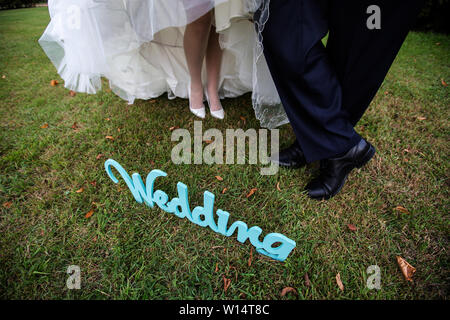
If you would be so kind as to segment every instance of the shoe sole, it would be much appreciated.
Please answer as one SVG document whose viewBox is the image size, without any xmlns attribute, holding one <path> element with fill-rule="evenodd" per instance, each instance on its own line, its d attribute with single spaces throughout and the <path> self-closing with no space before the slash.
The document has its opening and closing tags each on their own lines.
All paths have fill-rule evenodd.
<svg viewBox="0 0 450 320">
<path fill-rule="evenodd" d="M 306 162 L 305 164 L 300 164 L 294 165 L 282 163 L 275 161 L 271 160 L 271 164 L 272 163 L 279 166 L 280 167 L 290 169 L 296 169 L 300 168 L 304 166 L 306 166 Z"/>
<path fill-rule="evenodd" d="M 376 151 L 375 147 L 369 143 L 370 146 L 369 149 L 361 160 L 356 164 L 355 168 L 361 168 L 367 164 L 373 157 L 375 155 Z M 310 196 L 311 199 L 318 200 L 328 200 L 332 198 L 338 194 L 341 191 L 345 184 L 350 173 L 354 168 L 344 177 L 343 182 L 340 186 L 337 191 L 326 197 L 312 197 Z"/>
</svg>

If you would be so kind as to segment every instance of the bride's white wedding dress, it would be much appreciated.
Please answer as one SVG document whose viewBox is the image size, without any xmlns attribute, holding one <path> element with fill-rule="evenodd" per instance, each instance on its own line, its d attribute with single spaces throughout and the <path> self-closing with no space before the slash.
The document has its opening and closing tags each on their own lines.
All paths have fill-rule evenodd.
<svg viewBox="0 0 450 320">
<path fill-rule="evenodd" d="M 108 78 L 112 91 L 132 104 L 135 99 L 148 99 L 157 97 L 167 92 L 169 98 L 188 98 L 189 75 L 183 45 L 184 31 L 186 26 L 213 9 L 215 30 L 220 34 L 220 45 L 224 49 L 219 90 L 220 97 L 235 97 L 251 91 L 256 115 L 264 127 L 272 128 L 288 122 L 262 52 L 260 32 L 267 18 L 269 0 L 48 0 L 51 21 L 39 42 L 65 82 L 65 87 L 78 92 L 95 93 L 101 89 L 101 77 Z M 262 6 L 263 12 L 256 28 L 250 20 L 254 11 Z"/>
</svg>

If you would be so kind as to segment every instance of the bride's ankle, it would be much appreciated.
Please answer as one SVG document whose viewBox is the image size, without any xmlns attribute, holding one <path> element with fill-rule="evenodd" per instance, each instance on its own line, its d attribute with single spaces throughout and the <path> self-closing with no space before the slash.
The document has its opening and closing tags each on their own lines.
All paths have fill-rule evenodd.
<svg viewBox="0 0 450 320">
<path fill-rule="evenodd" d="M 192 109 L 201 109 L 203 106 L 203 98 L 204 100 L 203 91 L 203 87 L 200 83 L 200 85 L 192 83 L 191 84 L 189 90 L 189 95 L 190 105 Z"/>
<path fill-rule="evenodd" d="M 217 111 L 222 109 L 222 108 L 219 95 L 216 89 L 208 89 L 208 100 L 210 107 L 212 111 Z"/>
</svg>

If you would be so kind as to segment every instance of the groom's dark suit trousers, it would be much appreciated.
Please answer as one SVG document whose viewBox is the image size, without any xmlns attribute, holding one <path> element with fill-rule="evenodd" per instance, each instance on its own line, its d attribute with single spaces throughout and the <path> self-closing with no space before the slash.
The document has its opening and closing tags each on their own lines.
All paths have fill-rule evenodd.
<svg viewBox="0 0 450 320">
<path fill-rule="evenodd" d="M 271 0 L 269 19 L 263 32 L 264 53 L 283 104 L 295 134 L 308 162 L 330 158 L 346 152 L 360 141 L 361 137 L 355 132 L 354 127 L 368 107 L 381 85 L 420 9 L 423 0 Z M 381 29 L 368 29 L 367 21 L 373 13 L 367 12 L 370 5 L 377 5 L 381 10 Z M 329 31 L 327 48 L 322 44 L 322 40 Z"/>
</svg>

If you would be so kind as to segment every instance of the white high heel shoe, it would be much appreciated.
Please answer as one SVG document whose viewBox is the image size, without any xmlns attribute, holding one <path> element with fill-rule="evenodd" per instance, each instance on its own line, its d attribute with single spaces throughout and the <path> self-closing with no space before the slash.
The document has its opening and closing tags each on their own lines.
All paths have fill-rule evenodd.
<svg viewBox="0 0 450 320">
<path fill-rule="evenodd" d="M 223 120 L 225 116 L 225 113 L 219 99 L 219 102 L 221 109 L 216 111 L 211 110 L 211 104 L 208 95 L 207 90 L 205 90 L 205 94 L 207 102 L 208 102 L 208 106 L 210 110 L 211 116 L 217 119 Z"/>
<path fill-rule="evenodd" d="M 191 85 L 189 82 L 188 86 L 189 100 L 189 108 L 192 113 L 196 116 L 202 119 L 204 119 L 206 115 L 205 105 L 202 102 L 202 107 L 200 108 L 193 109 L 191 105 Z"/>
</svg>

